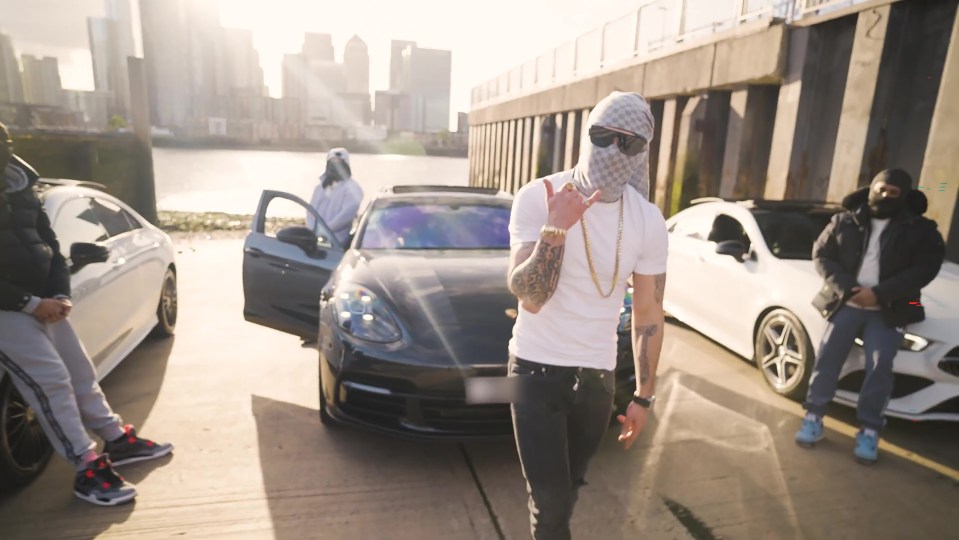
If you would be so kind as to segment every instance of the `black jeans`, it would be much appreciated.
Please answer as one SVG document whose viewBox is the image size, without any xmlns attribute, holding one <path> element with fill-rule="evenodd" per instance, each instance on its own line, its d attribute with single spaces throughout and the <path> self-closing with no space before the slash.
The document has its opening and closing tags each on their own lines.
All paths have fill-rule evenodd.
<svg viewBox="0 0 959 540">
<path fill-rule="evenodd" d="M 515 438 L 529 496 L 531 535 L 536 540 L 570 539 L 569 523 L 580 487 L 585 484 L 585 475 L 589 461 L 598 448 L 610 422 L 615 388 L 613 371 L 548 365 L 510 357 L 509 376 L 527 378 L 521 386 L 521 395 L 511 406 Z"/>
</svg>

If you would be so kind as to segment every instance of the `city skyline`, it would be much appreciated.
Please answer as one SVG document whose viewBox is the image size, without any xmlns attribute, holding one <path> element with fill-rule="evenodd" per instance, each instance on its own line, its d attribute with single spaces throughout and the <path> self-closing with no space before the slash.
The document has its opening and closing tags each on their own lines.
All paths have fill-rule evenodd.
<svg viewBox="0 0 959 540">
<path fill-rule="evenodd" d="M 642 0 L 599 0 L 587 6 L 572 0 L 529 0 L 519 3 L 502 0 L 491 0 L 489 9 L 479 14 L 468 14 L 459 7 L 435 0 L 413 0 L 399 4 L 369 0 L 343 5 L 320 1 L 305 3 L 298 0 L 275 0 L 269 3 L 219 0 L 220 22 L 226 27 L 251 29 L 270 96 L 282 96 L 282 62 L 285 54 L 298 53 L 305 33 L 329 33 L 339 62 L 347 42 L 356 34 L 367 44 L 370 58 L 370 93 L 390 89 L 391 40 L 409 40 L 424 48 L 451 50 L 453 57 L 450 112 L 450 130 L 456 129 L 456 112 L 469 111 L 469 96 L 473 86 L 513 66 L 524 58 L 537 55 L 609 19 L 625 12 Z M 71 9 L 64 9 L 60 0 L 0 0 L 0 12 L 6 13 L 0 31 L 12 36 L 18 56 L 25 54 L 58 57 L 64 89 L 95 89 L 87 32 L 87 17 L 107 16 L 103 0 L 70 0 Z M 138 51 L 142 54 L 141 36 L 135 35 Z M 309 26 L 316 20 L 323 20 L 323 27 Z M 134 26 L 138 27 L 138 14 L 133 12 Z"/>
</svg>

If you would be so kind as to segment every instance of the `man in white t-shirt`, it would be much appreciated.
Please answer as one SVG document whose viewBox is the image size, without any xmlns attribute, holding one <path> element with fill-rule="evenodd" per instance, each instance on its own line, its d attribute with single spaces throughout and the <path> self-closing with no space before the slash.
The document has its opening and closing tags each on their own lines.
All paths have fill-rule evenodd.
<svg viewBox="0 0 959 540">
<path fill-rule="evenodd" d="M 516 193 L 510 218 L 511 256 L 508 286 L 521 303 L 509 348 L 509 377 L 521 377 L 522 395 L 512 403 L 514 430 L 530 500 L 532 538 L 570 538 L 569 520 L 590 459 L 597 450 L 612 413 L 619 316 L 630 276 L 634 287 L 632 318 L 637 387 L 634 399 L 619 420 L 622 424 L 620 439 L 628 450 L 645 425 L 654 398 L 656 370 L 663 340 L 664 316 L 662 307 L 667 255 L 667 235 L 663 214 L 648 200 L 648 161 L 646 147 L 653 134 L 654 119 L 646 101 L 639 94 L 615 92 L 598 103 L 588 117 L 589 140 L 583 140 L 580 158 L 574 169 L 530 182 Z"/>
<path fill-rule="evenodd" d="M 825 282 L 812 304 L 830 321 L 820 345 L 805 404 L 807 414 L 794 440 L 801 446 L 809 448 L 825 436 L 822 419 L 835 395 L 840 373 L 856 338 L 861 336 L 865 355 L 865 377 L 859 394 L 857 415 L 862 428 L 857 434 L 854 455 L 858 462 L 869 464 L 877 462 L 879 434 L 884 424 L 883 413 L 892 394 L 894 381 L 893 363 L 902 340 L 901 327 L 924 320 L 924 310 L 921 304 L 921 290 L 937 276 L 944 258 L 945 246 L 935 222 L 922 216 L 927 208 L 926 195 L 913 189 L 911 175 L 900 169 L 889 169 L 877 174 L 869 187 L 861 188 L 844 198 L 843 206 L 846 210 L 835 215 L 817 240 L 812 253 L 817 270 Z"/>
<path fill-rule="evenodd" d="M 340 243 L 347 242 L 354 219 L 358 212 L 363 196 L 363 191 L 359 184 L 352 178 L 349 153 L 343 148 L 334 148 L 328 152 L 326 169 L 314 190 L 310 203 Z M 307 214 L 307 228 L 315 229 L 315 220 L 312 214 Z"/>
</svg>

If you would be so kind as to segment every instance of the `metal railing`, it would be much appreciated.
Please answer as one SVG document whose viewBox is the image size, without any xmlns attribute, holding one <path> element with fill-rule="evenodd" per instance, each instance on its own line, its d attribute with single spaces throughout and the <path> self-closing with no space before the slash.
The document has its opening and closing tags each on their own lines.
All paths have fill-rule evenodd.
<svg viewBox="0 0 959 540">
<path fill-rule="evenodd" d="M 645 0 L 638 8 L 551 50 L 473 88 L 471 102 L 473 108 L 479 107 L 558 85 L 655 54 L 661 54 L 684 43 L 757 20 L 783 20 L 787 22 L 849 6 L 867 0 Z"/>
</svg>

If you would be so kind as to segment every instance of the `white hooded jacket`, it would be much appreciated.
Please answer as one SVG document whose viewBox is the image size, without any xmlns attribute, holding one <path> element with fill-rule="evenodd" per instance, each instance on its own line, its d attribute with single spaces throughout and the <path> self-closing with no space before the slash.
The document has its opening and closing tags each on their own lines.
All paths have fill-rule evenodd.
<svg viewBox="0 0 959 540">
<path fill-rule="evenodd" d="M 359 210 L 363 197 L 363 190 L 357 182 L 351 176 L 344 180 L 334 182 L 327 187 L 323 186 L 325 173 L 320 178 L 311 198 L 310 203 L 335 236 L 340 243 L 345 242 L 348 237 L 353 222 Z M 334 148 L 327 154 L 327 162 L 336 157 L 349 164 L 349 154 L 344 148 Z M 307 227 L 315 230 L 315 221 L 312 214 L 307 214 Z"/>
</svg>

